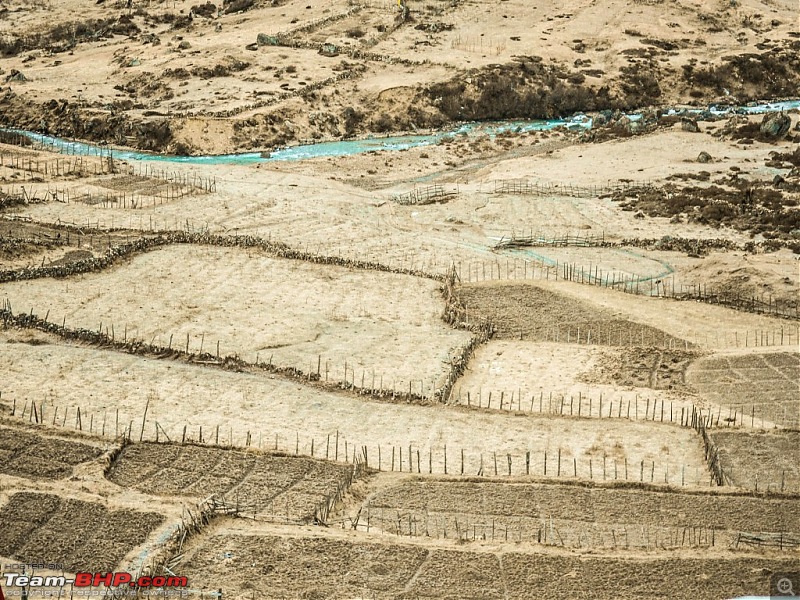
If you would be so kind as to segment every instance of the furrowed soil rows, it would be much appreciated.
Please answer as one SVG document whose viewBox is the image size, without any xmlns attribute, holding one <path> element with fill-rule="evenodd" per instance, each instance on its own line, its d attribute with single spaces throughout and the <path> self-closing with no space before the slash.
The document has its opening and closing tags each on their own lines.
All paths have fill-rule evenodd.
<svg viewBox="0 0 800 600">
<path fill-rule="evenodd" d="M 590 486 L 570 484 L 504 483 L 485 481 L 452 481 L 410 480 L 376 491 L 361 507 L 360 524 L 395 534 L 455 538 L 464 540 L 527 541 L 579 548 L 612 548 L 616 547 L 671 548 L 686 546 L 712 546 L 727 547 L 734 544 L 739 532 L 762 533 L 781 533 L 800 532 L 800 505 L 797 500 L 756 498 L 748 496 L 707 493 L 682 493 L 674 490 L 665 492 L 616 486 Z"/>
<path fill-rule="evenodd" d="M 63 564 L 66 572 L 89 571 L 111 572 L 129 552 L 146 541 L 150 533 L 162 524 L 164 517 L 156 513 L 127 510 L 110 511 L 100 504 L 71 499 L 66 499 L 53 495 L 27 492 L 13 494 L 7 503 L 0 508 L 0 528 L 4 533 L 0 538 L 0 555 L 28 562 L 41 562 L 43 557 L 47 557 L 48 562 Z"/>
<path fill-rule="evenodd" d="M 193 496 L 201 499 L 213 494 L 224 497 L 229 504 L 238 506 L 248 514 L 267 513 L 281 515 L 289 519 L 310 520 L 313 516 L 316 508 L 345 484 L 354 467 L 299 457 L 257 454 L 218 448 L 189 445 L 151 444 L 145 443 L 126 446 L 108 471 L 107 479 L 123 487 L 131 487 L 147 494 L 159 496 Z"/>
<path fill-rule="evenodd" d="M 684 347 L 689 343 L 656 328 L 616 317 L 611 312 L 601 311 L 589 304 L 562 294 L 533 285 L 507 282 L 488 284 L 474 284 L 462 285 L 458 293 L 471 316 L 487 319 L 496 325 L 496 338 L 538 341 L 552 341 L 568 343 L 597 344 L 616 346 L 631 346 Z"/>
<path fill-rule="evenodd" d="M 692 600 L 699 598 L 727 598 L 769 588 L 769 573 L 796 568 L 796 560 L 788 558 L 740 558 L 728 556 L 707 557 L 672 555 L 668 558 L 560 555 L 549 553 L 496 552 L 492 554 L 386 542 L 386 537 L 370 540 L 369 536 L 341 536 L 332 531 L 312 536 L 299 536 L 285 531 L 257 533 L 225 528 L 224 521 L 211 533 L 193 539 L 188 545 L 182 571 L 197 588 L 222 589 L 225 597 L 248 598 L 255 589 L 263 597 L 279 600 L 301 597 L 314 598 L 370 597 L 385 600 L 489 598 L 515 598 L 527 599 L 588 597 L 613 600 L 670 598 Z"/>
<path fill-rule="evenodd" d="M 772 423 L 791 428 L 800 428 L 800 354 L 793 352 L 759 354 L 737 354 L 710 356 L 699 360 L 690 366 L 686 373 L 686 381 L 710 400 L 727 407 L 735 407 L 748 424 L 757 425 L 761 422 Z"/>
<path fill-rule="evenodd" d="M 216 353 L 218 343 L 220 355 L 236 354 L 251 362 L 258 360 L 320 374 L 320 378 L 367 385 L 383 383 L 383 389 L 408 390 L 410 382 L 414 391 L 429 394 L 432 381 L 439 382 L 448 369 L 451 355 L 469 340 L 468 332 L 451 330 L 440 318 L 444 307 L 435 281 L 406 276 L 276 259 L 237 249 L 189 246 L 171 246 L 134 257 L 129 263 L 105 272 L 57 281 L 46 279 L 4 284 L 0 293 L 15 306 L 65 320 L 69 327 L 113 331 L 117 339 L 139 339 L 183 350 Z"/>
<path fill-rule="evenodd" d="M 733 485 L 745 488 L 772 491 L 800 491 L 800 431 L 778 431 L 763 433 L 755 433 L 736 431 L 715 430 L 710 432 L 711 438 L 718 448 L 721 466 L 723 471 Z"/>
<path fill-rule="evenodd" d="M 0 473 L 34 479 L 62 479 L 72 474 L 74 466 L 97 458 L 103 452 L 100 448 L 76 442 L 46 437 L 33 433 L 11 428 L 0 427 Z"/>
</svg>

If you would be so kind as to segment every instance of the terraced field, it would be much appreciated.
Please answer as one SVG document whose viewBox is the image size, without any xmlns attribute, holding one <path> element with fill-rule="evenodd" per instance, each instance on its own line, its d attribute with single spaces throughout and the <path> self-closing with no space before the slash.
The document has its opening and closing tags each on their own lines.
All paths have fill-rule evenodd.
<svg viewBox="0 0 800 600">
<path fill-rule="evenodd" d="M 35 564 L 43 562 L 42 556 L 47 557 L 47 563 L 62 564 L 67 572 L 109 572 L 114 570 L 126 554 L 146 541 L 149 535 L 164 522 L 164 517 L 158 513 L 127 510 L 108 510 L 103 504 L 64 498 L 57 495 L 26 492 L 14 493 L 0 508 L 0 525 L 4 533 L 0 540 L 0 555 Z"/>
<path fill-rule="evenodd" d="M 107 479 L 122 487 L 135 489 L 152 496 L 192 496 L 198 501 L 214 495 L 224 498 L 227 503 L 252 516 L 269 516 L 307 522 L 313 520 L 316 510 L 340 489 L 349 486 L 354 467 L 305 458 L 253 453 L 190 445 L 152 444 L 127 445 L 107 471 Z"/>
<path fill-rule="evenodd" d="M 95 459 L 104 451 L 99 447 L 72 441 L 38 435 L 37 433 L 24 431 L 16 428 L 0 427 L 0 473 L 34 479 L 62 479 L 72 474 L 74 466 Z"/>
</svg>

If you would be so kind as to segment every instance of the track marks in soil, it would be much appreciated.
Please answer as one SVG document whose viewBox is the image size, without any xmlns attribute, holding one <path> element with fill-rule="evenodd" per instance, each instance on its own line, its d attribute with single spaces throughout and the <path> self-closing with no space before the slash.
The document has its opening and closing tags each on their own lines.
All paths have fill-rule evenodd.
<svg viewBox="0 0 800 600">
<path fill-rule="evenodd" d="M 585 374 L 583 378 L 586 382 L 615 384 L 625 386 L 644 387 L 654 389 L 672 389 L 685 387 L 685 376 L 687 368 L 700 354 L 692 352 L 677 350 L 661 350 L 654 348 L 626 348 L 615 352 L 602 354 L 598 358 L 598 362 L 590 373 Z"/>
</svg>

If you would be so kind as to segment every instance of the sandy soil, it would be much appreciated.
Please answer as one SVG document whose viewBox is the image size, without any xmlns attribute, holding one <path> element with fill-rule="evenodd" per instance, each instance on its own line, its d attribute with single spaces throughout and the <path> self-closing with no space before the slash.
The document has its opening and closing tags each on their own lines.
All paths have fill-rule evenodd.
<svg viewBox="0 0 800 600">
<path fill-rule="evenodd" d="M 575 415 L 578 410 L 578 397 L 582 397 L 581 414 L 595 417 L 599 415 L 601 396 L 605 415 L 610 411 L 616 417 L 621 403 L 623 415 L 627 414 L 627 404 L 639 402 L 642 419 L 647 406 L 651 406 L 657 401 L 672 407 L 678 414 L 683 409 L 702 402 L 699 398 L 683 393 L 632 386 L 590 382 L 604 360 L 619 360 L 619 351 L 597 347 L 576 347 L 563 344 L 498 340 L 482 346 L 476 353 L 467 372 L 460 380 L 454 392 L 456 401 L 466 404 L 469 391 L 471 404 L 487 406 L 490 391 L 494 408 L 498 408 L 502 397 L 506 409 L 538 412 L 541 398 L 543 412 L 560 412 L 563 403 L 568 413 L 571 403 Z"/>
<path fill-rule="evenodd" d="M 348 474 L 356 457 L 385 472 L 356 485 L 325 528 L 221 519 L 189 541 L 181 568 L 195 590 L 223 589 L 226 598 L 287 597 L 467 598 L 717 598 L 766 593 L 768 572 L 798 569 L 794 550 L 729 545 L 737 531 L 774 532 L 797 500 L 783 497 L 707 495 L 711 481 L 701 437 L 692 429 L 635 415 L 661 409 L 716 408 L 724 423 L 717 442 L 736 491 L 797 486 L 796 442 L 773 427 L 795 427 L 798 323 L 694 302 L 679 302 L 555 280 L 552 263 L 640 278 L 647 294 L 658 278 L 667 286 L 706 285 L 739 293 L 796 302 L 799 284 L 796 253 L 744 253 L 743 246 L 778 233 L 768 227 L 757 233 L 625 211 L 601 189 L 620 182 L 709 186 L 735 176 L 789 202 L 797 200 L 789 167 L 771 162 L 773 152 L 793 152 L 798 133 L 773 143 L 742 143 L 717 135 L 727 124 L 700 122 L 698 134 L 674 125 L 649 134 L 600 142 L 566 130 L 492 137 L 480 132 L 409 150 L 246 166 L 148 163 L 165 171 L 161 176 L 120 175 L 31 173 L 6 164 L 12 152 L 45 162 L 58 157 L 26 149 L 0 147 L 0 191 L 53 200 L 10 208 L 0 216 L 0 269 L 68 262 L 157 229 L 254 234 L 312 252 L 443 274 L 452 269 L 499 311 L 497 337 L 477 349 L 447 405 L 402 404 L 331 391 L 264 372 L 238 372 L 72 344 L 31 331 L 0 331 L 0 412 L 17 414 L 0 418 L 0 513 L 19 492 L 52 494 L 111 510 L 144 510 L 164 514 L 165 522 L 121 559 L 118 567 L 135 571 L 153 560 L 208 483 L 227 494 L 238 481 L 258 486 L 248 450 L 235 457 L 205 447 L 182 453 L 156 448 L 163 487 L 146 459 L 128 464 L 140 483 L 119 486 L 104 477 L 105 456 L 85 461 L 71 440 L 108 452 L 123 430 L 148 440 L 210 441 L 336 459 L 324 467 Z M 634 103 L 742 103 L 718 83 L 687 76 L 739 56 L 791 49 L 799 34 L 790 0 L 744 0 L 718 7 L 696 0 L 670 2 L 503 1 L 406 0 L 411 18 L 401 24 L 395 0 L 257 1 L 248 11 L 187 17 L 199 1 L 139 2 L 128 12 L 121 2 L 0 0 L 0 42 L 47 32 L 71 48 L 56 53 L 35 49 L 0 58 L 3 120 L 124 144 L 198 154 L 270 149 L 290 143 L 440 126 L 450 98 L 425 91 L 450 81 L 501 109 L 518 76 L 532 93 L 559 88 L 547 104 L 553 116 L 584 108 L 567 106 L 574 80 Z M 93 275 L 0 284 L 0 298 L 66 325 L 185 348 L 267 361 L 362 385 L 429 394 L 468 335 L 445 326 L 437 283 L 425 279 L 278 260 L 250 251 L 181 245 L 152 251 Z M 540 248 L 497 252 L 497 240 L 527 233 L 625 238 L 725 238 L 739 249 L 699 258 L 676 252 L 622 248 Z M 596 196 L 496 194 L 495 184 L 505 180 L 601 188 Z M 412 471 L 421 489 L 390 488 L 370 534 L 351 522 L 387 478 L 394 484 Z M 31 536 L 40 555 L 87 543 L 92 507 L 66 536 L 48 537 L 46 527 Z M 742 94 L 776 96 L 784 64 L 746 74 Z M 393 197 L 434 183 L 458 193 L 444 204 L 402 206 Z M 34 402 L 52 431 L 3 434 Z M 287 482 L 307 509 L 324 477 L 304 476 Z M 632 491 L 616 489 L 600 499 L 593 487 L 627 472 Z M 177 182 L 182 174 L 215 179 L 217 191 L 206 193 Z M 133 191 L 148 201 L 122 205 L 88 199 Z M 588 323 L 600 323 L 607 338 L 582 341 L 571 336 Z M 80 39 L 79 27 L 94 19 L 111 19 L 93 39 Z M 467 552 L 451 538 L 466 522 L 474 526 Z M 419 524 L 449 531 L 448 540 L 420 536 Z M 562 70 L 547 81 L 521 77 L 540 68 Z M 499 486 L 474 492 L 478 483 L 460 477 L 481 474 Z M 259 34 L 289 34 L 288 42 L 255 44 Z M 111 540 L 98 538 L 84 558 L 97 555 Z M 724 528 L 716 545 L 708 545 L 708 526 Z M 324 42 L 338 46 L 331 57 L 317 52 Z M 793 220 L 779 214 L 788 241 Z M 738 418 L 729 432 L 725 406 Z M 71 223 L 84 231 L 40 226 Z"/>
<path fill-rule="evenodd" d="M 790 253 L 741 257 L 741 253 L 717 253 L 704 259 L 689 258 L 680 254 L 636 249 L 542 248 L 497 253 L 493 247 L 500 238 L 532 232 L 553 238 L 565 235 L 604 235 L 607 239 L 681 237 L 704 238 L 723 237 L 741 245 L 751 238 L 741 232 L 688 223 L 670 223 L 667 218 L 635 219 L 633 211 L 622 211 L 608 198 L 533 197 L 493 194 L 492 175 L 465 174 L 466 183 L 445 184 L 461 194 L 446 204 L 422 206 L 398 206 L 390 196 L 427 183 L 402 182 L 414 169 L 423 150 L 404 152 L 257 166 L 169 166 L 170 171 L 202 174 L 217 179 L 217 193 L 195 196 L 133 210 L 99 205 L 49 203 L 24 207 L 18 213 L 47 222 L 70 222 L 83 225 L 145 229 L 208 228 L 213 231 L 254 233 L 327 254 L 336 254 L 443 272 L 456 262 L 463 274 L 473 273 L 493 261 L 511 260 L 521 272 L 524 262 L 571 262 L 586 269 L 597 267 L 607 273 L 665 278 L 676 286 L 698 284 L 737 289 L 746 294 L 772 294 L 777 298 L 790 298 L 797 287 L 797 261 Z M 559 151 L 558 162 L 569 173 L 599 162 L 599 173 L 621 173 L 618 165 L 602 161 L 633 161 L 640 156 L 656 155 L 655 163 L 685 172 L 691 166 L 671 138 L 687 136 L 695 154 L 700 152 L 711 137 L 670 131 L 608 143 L 575 146 Z M 350 173 L 370 173 L 382 182 L 381 190 L 368 190 L 349 181 Z M 515 167 L 503 176 L 528 178 L 525 169 Z M 730 161 L 744 168 L 747 147 Z M 66 183 L 80 192 L 88 188 L 85 182 Z M 552 168 L 543 163 L 534 172 L 553 172 Z M 505 161 L 493 161 L 487 169 L 501 168 Z M 670 171 L 660 170 L 653 178 L 665 177 Z M 555 161 L 534 156 L 523 160 Z M 437 146 L 424 152 L 443 152 Z M 775 147 L 763 146 L 764 155 Z M 440 181 L 443 175 L 436 175 L 430 182 Z M 731 272 L 742 267 L 746 272 Z"/>
<path fill-rule="evenodd" d="M 655 481 L 663 481 L 665 470 L 673 478 L 684 466 L 696 482 L 707 483 L 701 443 L 691 430 L 660 423 L 585 420 L 460 411 L 451 408 L 411 406 L 368 402 L 350 396 L 316 391 L 298 384 L 262 376 L 221 372 L 204 368 L 65 345 L 8 344 L 9 334 L 3 334 L 5 348 L 0 359 L 5 374 L 2 402 L 7 405 L 33 397 L 45 399 L 45 418 L 50 418 L 56 405 L 73 420 L 78 406 L 84 415 L 95 413 L 94 422 L 115 420 L 118 408 L 121 429 L 130 422 L 140 423 L 148 400 L 147 431 L 155 438 L 156 421 L 175 440 L 185 424 L 195 440 L 202 424 L 207 434 L 219 425 L 222 439 L 243 446 L 247 432 L 268 448 L 278 439 L 278 448 L 294 452 L 298 443 L 301 451 L 309 454 L 312 438 L 318 450 L 339 431 L 340 449 L 349 440 L 349 454 L 367 444 L 370 464 L 377 463 L 378 446 L 382 446 L 382 468 L 389 468 L 392 446 L 418 451 L 432 462 L 434 472 L 444 472 L 444 446 L 448 447 L 449 469 L 460 469 L 460 451 L 465 451 L 465 473 L 478 473 L 483 454 L 488 469 L 489 453 L 512 454 L 514 473 L 524 471 L 524 453 L 530 451 L 534 460 L 543 463 L 543 452 L 550 451 L 550 465 L 560 447 L 564 462 L 576 458 L 581 472 L 589 470 L 588 457 L 606 453 L 634 463 L 656 461 Z M 93 364 L 93 381 L 86 383 L 85 364 Z"/>
<path fill-rule="evenodd" d="M 702 349 L 718 349 L 744 346 L 744 337 L 750 335 L 748 344 L 752 345 L 757 330 L 760 344 L 762 330 L 778 337 L 764 345 L 780 345 L 780 330 L 796 330 L 796 326 L 785 320 L 737 311 L 723 307 L 693 302 L 665 301 L 659 299 L 618 293 L 594 286 L 584 286 L 570 282 L 550 282 L 537 280 L 535 284 L 591 303 L 599 308 L 609 310 L 623 318 L 642 324 L 650 324 L 697 345 Z M 794 351 L 785 336 L 783 348 L 787 351 Z M 792 339 L 797 340 L 797 332 Z"/>
<path fill-rule="evenodd" d="M 155 342 L 183 349 L 188 338 L 190 351 L 216 353 L 218 340 L 220 356 L 237 354 L 249 362 L 272 360 L 275 365 L 295 367 L 307 373 L 320 371 L 321 377 L 344 382 L 346 363 L 348 382 L 366 373 L 368 387 L 373 375 L 399 390 L 407 389 L 411 379 L 416 390 L 424 379 L 426 396 L 434 379 L 438 388 L 441 376 L 447 372 L 450 355 L 469 340 L 469 333 L 450 330 L 439 318 L 443 307 L 436 282 L 405 276 L 314 265 L 302 262 L 274 259 L 248 251 L 210 247 L 172 246 L 141 255 L 111 271 L 58 282 L 40 280 L 3 285 L 3 297 L 16 306 L 34 307 L 36 314 L 49 312 L 56 321 L 65 318 L 70 327 L 92 329 L 102 321 L 104 330 L 114 327 L 115 335 Z"/>
</svg>

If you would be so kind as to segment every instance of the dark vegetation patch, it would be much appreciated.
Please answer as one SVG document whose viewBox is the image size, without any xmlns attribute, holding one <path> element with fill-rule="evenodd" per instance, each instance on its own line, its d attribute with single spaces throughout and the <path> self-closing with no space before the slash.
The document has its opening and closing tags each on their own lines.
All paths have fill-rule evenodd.
<svg viewBox="0 0 800 600">
<path fill-rule="evenodd" d="M 255 0 L 224 0 L 223 5 L 223 11 L 225 14 L 229 14 L 246 11 L 252 8 L 255 4 Z"/>
<path fill-rule="evenodd" d="M 191 12 L 195 15 L 203 17 L 210 18 L 216 15 L 218 9 L 216 5 L 211 2 L 207 2 L 203 4 L 196 5 L 191 8 Z"/>
<path fill-rule="evenodd" d="M 196 67 L 191 70 L 191 75 L 197 77 L 204 79 L 208 79 L 218 77 L 226 77 L 238 72 L 246 70 L 250 65 L 250 63 L 230 57 L 224 61 L 212 67 Z M 176 71 L 184 71 L 182 68 Z"/>
<path fill-rule="evenodd" d="M 116 35 L 129 36 L 134 36 L 140 33 L 140 29 L 129 15 L 123 14 L 118 17 L 110 17 L 106 19 L 89 19 L 82 21 L 73 21 L 57 24 L 44 33 L 33 36 L 19 37 L 0 37 L 0 55 L 7 57 L 16 55 L 23 52 L 39 48 L 47 49 L 53 51 L 62 51 L 74 47 L 77 43 L 98 40 Z"/>
<path fill-rule="evenodd" d="M 789 45 L 782 48 L 775 48 L 763 53 L 749 53 L 723 57 L 721 63 L 714 65 L 700 66 L 690 63 L 683 65 L 683 78 L 691 87 L 707 89 L 716 95 L 723 95 L 726 90 L 735 96 L 740 101 L 746 101 L 774 97 L 786 97 L 796 95 L 800 73 L 800 53 Z"/>
<path fill-rule="evenodd" d="M 472 71 L 446 82 L 434 84 L 423 90 L 427 100 L 433 103 L 446 118 L 452 120 L 476 120 L 518 118 L 552 118 L 580 111 L 601 109 L 614 107 L 614 100 L 607 86 L 597 88 L 569 82 L 572 73 L 556 65 L 546 64 L 538 57 L 520 57 L 515 62 Z"/>
<path fill-rule="evenodd" d="M 669 183 L 659 187 L 636 188 L 617 193 L 611 198 L 620 203 L 621 209 L 629 211 L 638 210 L 651 217 L 672 217 L 715 227 L 726 226 L 755 234 L 759 233 L 770 240 L 774 240 L 776 247 L 787 246 L 800 253 L 800 214 L 798 194 L 786 191 L 767 183 L 746 181 L 733 176 L 721 183 L 703 187 Z"/>
<path fill-rule="evenodd" d="M 0 126 L 20 128 L 49 134 L 61 137 L 101 142 L 106 141 L 120 145 L 133 146 L 145 150 L 159 152 L 168 152 L 175 149 L 172 128 L 168 119 L 140 121 L 133 121 L 127 115 L 119 113 L 111 114 L 98 112 L 83 108 L 66 100 L 58 101 L 52 100 L 38 105 L 30 103 L 27 99 L 21 96 L 6 97 L 0 112 Z"/>
</svg>

